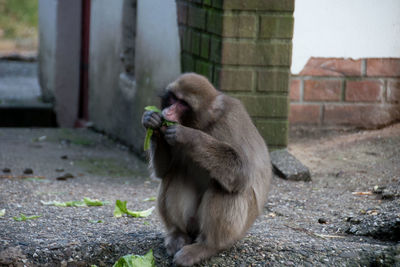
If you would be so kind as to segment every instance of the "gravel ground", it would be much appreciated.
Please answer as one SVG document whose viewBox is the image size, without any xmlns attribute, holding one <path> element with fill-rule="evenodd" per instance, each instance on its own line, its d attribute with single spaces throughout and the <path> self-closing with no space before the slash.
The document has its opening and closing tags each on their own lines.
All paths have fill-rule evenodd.
<svg viewBox="0 0 400 267">
<path fill-rule="evenodd" d="M 152 207 L 155 203 L 142 200 L 156 195 L 158 182 L 150 178 L 145 164 L 124 147 L 102 135 L 87 130 L 43 129 L 0 129 L 0 210 L 5 209 L 6 213 L 0 220 L 0 266 L 89 266 L 94 263 L 100 266 L 110 266 L 120 257 L 126 254 L 145 254 L 149 249 L 153 249 L 157 266 L 170 266 L 172 259 L 167 256 L 162 244 L 163 229 L 156 212 L 146 218 L 113 217 L 114 204 L 116 199 L 127 200 L 129 209 L 140 210 Z M 272 190 L 264 211 L 246 237 L 230 249 L 201 264 L 203 266 L 400 266 L 400 245 L 399 241 L 400 213 L 399 193 L 400 175 L 400 124 L 377 131 L 345 132 L 296 129 L 292 131 L 289 151 L 311 169 L 312 182 L 293 182 L 274 177 Z M 112 203 L 101 207 L 64 207 L 44 206 L 41 201 L 59 201 L 80 200 L 84 197 L 97 198 Z M 40 218 L 19 222 L 11 219 L 21 213 L 28 215 L 41 215 Z M 56 178 L 71 173 L 73 177 L 62 181 Z M 24 174 L 27 168 L 31 168 L 34 174 Z M 99 219 L 103 223 L 92 223 Z"/>
</svg>

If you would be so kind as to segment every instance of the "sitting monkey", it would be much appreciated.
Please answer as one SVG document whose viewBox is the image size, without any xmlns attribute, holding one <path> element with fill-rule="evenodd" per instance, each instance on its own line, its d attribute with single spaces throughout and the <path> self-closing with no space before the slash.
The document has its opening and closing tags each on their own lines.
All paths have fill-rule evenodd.
<svg viewBox="0 0 400 267">
<path fill-rule="evenodd" d="M 167 253 L 174 256 L 174 263 L 184 266 L 189 266 L 209 257 L 233 245 L 235 241 L 242 238 L 261 212 L 266 201 L 272 174 L 268 150 L 266 145 L 240 101 L 217 91 L 205 77 L 192 73 L 182 74 L 176 81 L 168 85 L 161 100 L 162 114 L 152 111 L 147 111 L 143 114 L 142 121 L 143 126 L 155 130 L 151 140 L 150 167 L 156 177 L 161 179 L 158 198 L 158 210 L 167 231 L 165 242 Z M 167 120 L 179 123 L 168 127 L 162 125 L 162 117 Z"/>
</svg>

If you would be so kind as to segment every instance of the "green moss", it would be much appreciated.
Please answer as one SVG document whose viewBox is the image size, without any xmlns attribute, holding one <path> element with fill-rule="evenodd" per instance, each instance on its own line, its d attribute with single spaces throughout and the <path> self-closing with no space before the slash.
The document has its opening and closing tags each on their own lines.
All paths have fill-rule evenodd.
<svg viewBox="0 0 400 267">
<path fill-rule="evenodd" d="M 89 173 L 96 175 L 105 176 L 120 177 L 137 176 L 141 174 L 137 171 L 131 170 L 124 164 L 112 158 L 87 158 L 76 161 L 77 165 L 85 169 Z"/>
<path fill-rule="evenodd" d="M 95 144 L 96 143 L 92 140 L 88 138 L 81 135 L 78 131 L 79 130 L 73 130 L 62 128 L 64 129 L 61 129 L 57 137 L 58 141 L 65 140 L 69 140 L 72 144 L 84 146 L 91 146 Z"/>
</svg>

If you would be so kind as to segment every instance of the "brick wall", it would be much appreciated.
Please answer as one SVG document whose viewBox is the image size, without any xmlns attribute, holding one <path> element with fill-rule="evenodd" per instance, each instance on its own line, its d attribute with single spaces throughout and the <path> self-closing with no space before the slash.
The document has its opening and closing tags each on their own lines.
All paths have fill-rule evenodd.
<svg viewBox="0 0 400 267">
<path fill-rule="evenodd" d="M 234 0 L 177 0 L 178 19 L 182 53 L 182 72 L 189 72 L 193 71 L 206 76 L 218 89 L 238 98 L 243 102 L 260 132 L 271 148 L 278 148 L 287 146 L 288 122 L 288 93 L 292 45 L 294 0 L 248 0 L 244 1 Z"/>
<path fill-rule="evenodd" d="M 356 60 L 339 58 L 311 58 L 299 75 L 292 75 L 290 89 L 290 111 L 289 120 L 291 124 L 345 125 L 358 127 L 373 128 L 384 126 L 400 119 L 400 58 L 394 58 L 381 59 L 375 58 L 369 58 Z"/>
</svg>

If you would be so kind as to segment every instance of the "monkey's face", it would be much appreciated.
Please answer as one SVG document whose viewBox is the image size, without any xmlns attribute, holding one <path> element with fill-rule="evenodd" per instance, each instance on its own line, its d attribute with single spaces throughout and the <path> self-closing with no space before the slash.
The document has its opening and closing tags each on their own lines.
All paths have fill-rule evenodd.
<svg viewBox="0 0 400 267">
<path fill-rule="evenodd" d="M 198 129 L 202 129 L 212 121 L 212 117 L 215 112 L 212 107 L 215 99 L 217 97 L 218 93 L 209 81 L 204 77 L 200 75 L 192 73 L 188 73 L 182 75 L 175 81 L 168 85 L 162 98 L 162 103 L 163 115 L 165 119 L 177 122 L 184 126 Z"/>
<path fill-rule="evenodd" d="M 181 99 L 178 98 L 175 94 L 168 90 L 167 90 L 164 96 L 162 96 L 162 115 L 165 119 L 170 121 L 177 122 L 180 124 L 185 125 L 192 113 L 192 110 L 190 106 L 185 100 Z"/>
</svg>

